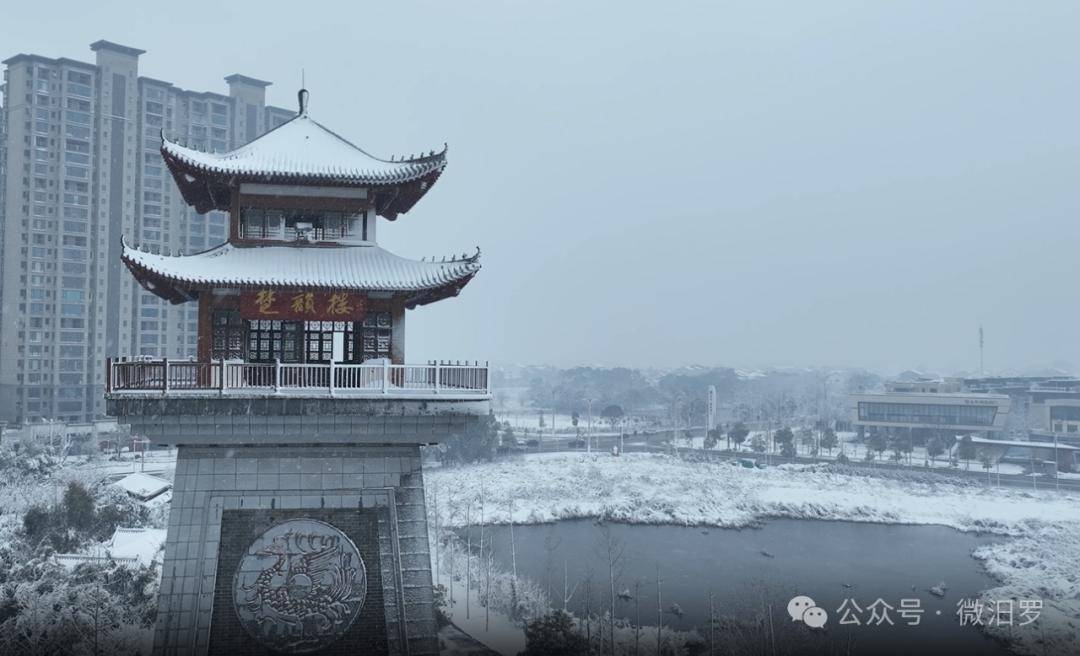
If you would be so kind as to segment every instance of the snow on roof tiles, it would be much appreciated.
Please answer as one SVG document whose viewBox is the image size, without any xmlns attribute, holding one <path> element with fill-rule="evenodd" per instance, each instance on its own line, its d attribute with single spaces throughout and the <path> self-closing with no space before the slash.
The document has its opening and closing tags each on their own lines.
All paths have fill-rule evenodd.
<svg viewBox="0 0 1080 656">
<path fill-rule="evenodd" d="M 174 256 L 148 253 L 131 248 L 124 242 L 122 257 L 127 263 L 173 280 L 196 285 L 294 286 L 375 291 L 420 291 L 438 288 L 458 281 L 465 282 L 480 269 L 479 255 L 444 262 L 412 260 L 395 255 L 375 245 L 340 246 L 335 247 L 285 246 L 238 247 L 228 243 L 198 254 Z"/>
<path fill-rule="evenodd" d="M 170 488 L 172 484 L 167 480 L 140 472 L 127 475 L 113 484 L 130 494 L 141 499 L 148 499 L 157 496 Z"/>
<path fill-rule="evenodd" d="M 326 128 L 303 113 L 236 150 L 224 153 L 208 153 L 189 148 L 163 137 L 162 153 L 195 168 L 218 174 L 260 177 L 302 177 L 342 183 L 367 184 L 397 184 L 413 181 L 443 169 L 446 163 L 446 149 L 423 156 L 395 161 L 388 161 L 373 156 Z"/>
<path fill-rule="evenodd" d="M 167 536 L 166 529 L 117 527 L 112 537 L 107 543 L 94 545 L 85 549 L 83 553 L 73 554 L 55 554 L 55 558 L 58 563 L 70 569 L 84 563 L 103 563 L 111 560 L 118 563 L 137 564 L 150 564 L 162 550 Z"/>
</svg>

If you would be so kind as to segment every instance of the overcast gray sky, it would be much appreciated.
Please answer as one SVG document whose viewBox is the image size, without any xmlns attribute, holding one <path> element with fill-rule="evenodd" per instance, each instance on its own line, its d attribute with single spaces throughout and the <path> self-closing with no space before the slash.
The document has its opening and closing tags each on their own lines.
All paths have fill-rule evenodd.
<svg viewBox="0 0 1080 656">
<path fill-rule="evenodd" d="M 222 77 L 236 72 L 272 81 L 269 102 L 293 108 L 302 68 L 306 70 L 312 116 L 376 154 L 407 154 L 451 144 L 448 171 L 422 203 L 379 233 L 384 246 L 412 257 L 483 249 L 484 269 L 459 297 L 409 313 L 407 358 L 478 358 L 504 362 L 628 364 L 843 365 L 977 369 L 977 325 L 986 325 L 988 369 L 1079 362 L 1080 150 L 1080 3 L 1074 2 L 583 2 L 200 2 L 58 2 L 14 3 L 0 10 L 0 55 L 28 52 L 93 61 L 87 44 L 101 38 L 145 49 L 139 73 L 192 89 L 226 91 Z"/>
</svg>

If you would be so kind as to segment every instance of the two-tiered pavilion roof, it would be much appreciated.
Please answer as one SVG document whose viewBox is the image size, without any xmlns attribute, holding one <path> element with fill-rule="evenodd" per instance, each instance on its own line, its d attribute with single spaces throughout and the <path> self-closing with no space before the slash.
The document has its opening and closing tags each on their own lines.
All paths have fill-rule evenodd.
<svg viewBox="0 0 1080 656">
<path fill-rule="evenodd" d="M 245 185 L 277 185 L 286 190 L 318 188 L 321 197 L 349 196 L 349 191 L 363 189 L 365 201 L 376 214 L 390 220 L 412 208 L 437 180 L 446 166 L 446 148 L 417 157 L 379 159 L 308 117 L 305 91 L 300 92 L 300 111 L 295 118 L 239 148 L 225 153 L 204 153 L 163 136 L 161 152 L 186 201 L 200 212 L 233 209 L 236 222 L 236 193 L 242 193 Z M 479 254 L 418 261 L 397 256 L 371 242 L 344 244 L 312 244 L 305 242 L 266 244 L 235 243 L 231 241 L 201 253 L 172 255 L 153 253 L 123 244 L 122 260 L 145 288 L 175 304 L 192 300 L 203 290 L 224 287 L 246 289 L 273 288 L 381 292 L 402 297 L 408 309 L 457 295 L 480 269 Z"/>
</svg>

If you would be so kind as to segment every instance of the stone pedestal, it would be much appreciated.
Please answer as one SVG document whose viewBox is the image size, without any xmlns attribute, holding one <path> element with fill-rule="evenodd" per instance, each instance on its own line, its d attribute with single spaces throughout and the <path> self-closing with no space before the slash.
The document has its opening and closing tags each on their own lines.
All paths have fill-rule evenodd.
<svg viewBox="0 0 1080 656">
<path fill-rule="evenodd" d="M 110 409 L 137 432 L 179 447 L 165 550 L 154 649 L 159 655 L 338 654 L 432 655 L 438 652 L 420 446 L 465 427 L 485 403 L 468 405 L 369 403 L 329 399 L 308 403 L 282 403 L 281 398 L 254 404 L 233 399 L 127 399 L 110 399 Z"/>
<path fill-rule="evenodd" d="M 154 651 L 163 654 L 256 654 L 288 652 L 334 654 L 436 654 L 432 581 L 419 446 L 287 447 L 180 447 L 165 553 Z M 351 557 L 350 568 L 363 570 L 362 600 L 356 613 L 333 594 L 314 599 L 310 587 L 331 588 L 343 575 L 341 562 L 327 563 L 317 577 L 303 571 L 305 556 L 344 550 L 333 541 L 356 546 L 340 556 Z M 275 526 L 300 520 L 316 521 L 314 545 L 274 544 L 273 536 L 262 536 Z M 269 580 L 264 591 L 237 576 L 242 561 L 249 555 Z M 344 621 L 326 618 L 337 603 Z M 299 575 L 309 590 L 290 591 Z M 285 561 L 278 571 L 271 571 L 279 560 L 275 545 Z"/>
</svg>

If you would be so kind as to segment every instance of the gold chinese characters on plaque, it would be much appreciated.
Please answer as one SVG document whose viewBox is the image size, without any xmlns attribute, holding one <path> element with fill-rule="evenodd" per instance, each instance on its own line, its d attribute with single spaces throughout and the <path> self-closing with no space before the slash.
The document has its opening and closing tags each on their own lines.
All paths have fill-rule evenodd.
<svg viewBox="0 0 1080 656">
<path fill-rule="evenodd" d="M 364 313 L 364 295 L 354 292 L 333 292 L 293 290 L 266 289 L 257 291 L 243 292 L 240 297 L 240 311 L 243 318 L 248 319 L 305 320 L 324 320 L 355 321 L 362 320 Z"/>
</svg>

